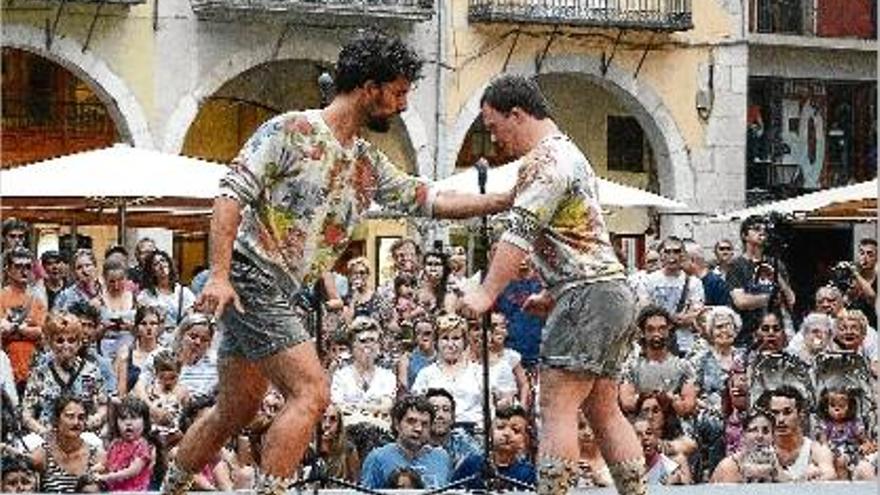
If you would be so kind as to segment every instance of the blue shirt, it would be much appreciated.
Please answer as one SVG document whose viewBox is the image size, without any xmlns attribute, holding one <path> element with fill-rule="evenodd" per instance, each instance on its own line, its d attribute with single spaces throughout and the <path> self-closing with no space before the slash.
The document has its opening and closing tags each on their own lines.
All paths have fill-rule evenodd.
<svg viewBox="0 0 880 495">
<path fill-rule="evenodd" d="M 453 482 L 472 477 L 463 487 L 472 490 L 485 488 L 482 470 L 484 459 L 482 454 L 474 454 L 465 459 L 455 471 L 453 478 Z M 497 466 L 497 473 L 501 476 L 519 481 L 532 486 L 536 485 L 536 471 L 532 463 L 523 457 L 518 457 L 513 463 L 507 466 Z M 522 491 L 523 487 L 513 485 L 512 483 L 505 483 L 501 479 L 501 486 L 518 491 Z"/>
<path fill-rule="evenodd" d="M 543 289 L 541 281 L 535 277 L 527 279 L 518 279 L 510 282 L 496 300 L 496 304 L 500 312 L 504 314 L 508 322 L 508 335 L 505 345 L 521 353 L 523 365 L 528 367 L 537 363 L 539 359 L 541 334 L 544 323 L 540 317 L 524 312 L 522 307 L 526 299 L 531 295 L 540 293 Z"/>
<path fill-rule="evenodd" d="M 372 450 L 364 460 L 361 472 L 360 484 L 365 487 L 373 489 L 380 489 L 389 488 L 389 478 L 399 468 L 406 467 L 416 471 L 419 475 L 426 488 L 435 488 L 448 484 L 450 472 L 450 457 L 442 448 L 425 445 L 413 459 L 409 457 L 396 441 Z"/>
<path fill-rule="evenodd" d="M 460 429 L 453 429 L 450 434 L 447 440 L 442 447 L 451 457 L 451 465 L 453 471 L 458 468 L 459 464 L 471 455 L 480 453 L 481 447 L 475 438 L 464 431 Z"/>
<path fill-rule="evenodd" d="M 730 288 L 722 277 L 716 273 L 709 271 L 701 280 L 704 291 L 704 304 L 707 306 L 732 306 L 730 294 Z"/>
</svg>

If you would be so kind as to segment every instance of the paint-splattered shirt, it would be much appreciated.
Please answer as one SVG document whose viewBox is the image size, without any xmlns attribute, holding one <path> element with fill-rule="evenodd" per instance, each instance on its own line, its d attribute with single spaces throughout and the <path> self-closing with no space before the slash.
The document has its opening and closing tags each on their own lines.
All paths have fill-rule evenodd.
<svg viewBox="0 0 880 495">
<path fill-rule="evenodd" d="M 248 141 L 230 166 L 230 171 L 221 181 L 221 194 L 237 200 L 242 205 L 242 217 L 234 248 L 259 266 L 276 275 L 280 284 L 294 291 L 319 279 L 323 271 L 330 269 L 349 242 L 352 232 L 374 201 L 386 208 L 417 216 L 430 216 L 435 195 L 426 180 L 408 175 L 395 167 L 383 153 L 358 137 L 350 148 L 344 148 L 337 140 L 317 109 L 280 115 L 264 123 Z"/>
<path fill-rule="evenodd" d="M 500 239 L 531 252 L 536 267 L 552 293 L 557 296 L 568 288 L 587 283 L 624 278 L 625 270 L 615 255 L 603 218 L 597 192 L 597 179 L 587 159 L 567 136 L 555 134 L 545 138 L 523 158 L 515 189 L 516 195 L 509 228 Z"/>
</svg>

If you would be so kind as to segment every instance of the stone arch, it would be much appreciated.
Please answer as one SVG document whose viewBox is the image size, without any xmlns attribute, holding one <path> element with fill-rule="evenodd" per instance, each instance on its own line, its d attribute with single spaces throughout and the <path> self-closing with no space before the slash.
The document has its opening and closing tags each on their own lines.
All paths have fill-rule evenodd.
<svg viewBox="0 0 880 495">
<path fill-rule="evenodd" d="M 62 66 L 90 85 L 94 92 L 106 107 L 119 132 L 121 138 L 135 146 L 150 149 L 155 148 L 146 117 L 140 104 L 124 80 L 111 70 L 109 66 L 93 52 L 88 50 L 83 53 L 83 46 L 76 40 L 60 35 L 55 36 L 50 49 L 46 50 L 46 36 L 44 31 L 31 26 L 16 24 L 4 24 L 2 28 L 3 37 L 1 46 L 20 49 L 36 54 Z"/>
<path fill-rule="evenodd" d="M 632 72 L 624 71 L 614 65 L 610 66 L 606 74 L 602 75 L 600 58 L 584 54 L 548 55 L 543 65 L 542 74 L 555 73 L 566 73 L 584 76 L 591 82 L 605 89 L 617 98 L 632 114 L 642 127 L 654 151 L 660 185 L 662 193 L 691 204 L 695 195 L 695 183 L 696 177 L 685 141 L 668 107 L 650 86 L 632 76 Z M 453 172 L 455 159 L 470 127 L 479 114 L 479 102 L 488 80 L 468 100 L 460 111 L 449 136 L 446 162 L 441 165 L 440 177 L 444 177 Z M 535 74 L 533 65 L 519 65 L 511 68 L 509 72 L 531 76 Z"/>
<path fill-rule="evenodd" d="M 177 154 L 183 149 L 185 137 L 189 128 L 197 117 L 201 101 L 217 92 L 225 83 L 251 69 L 270 61 L 299 60 L 311 60 L 329 66 L 334 63 L 338 44 L 332 41 L 315 37 L 303 42 L 285 44 L 277 57 L 272 57 L 275 42 L 238 51 L 199 80 L 198 86 L 180 98 L 166 123 L 162 150 Z M 427 130 L 421 116 L 410 107 L 400 115 L 415 153 L 416 165 L 421 176 L 433 170 L 430 142 Z"/>
</svg>

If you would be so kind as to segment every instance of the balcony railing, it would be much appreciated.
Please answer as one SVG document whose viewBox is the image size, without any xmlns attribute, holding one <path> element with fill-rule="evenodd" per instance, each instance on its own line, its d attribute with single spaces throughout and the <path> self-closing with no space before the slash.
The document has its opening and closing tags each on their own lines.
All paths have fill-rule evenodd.
<svg viewBox="0 0 880 495">
<path fill-rule="evenodd" d="M 56 131 L 71 134 L 103 134 L 115 132 L 115 125 L 103 103 L 97 102 L 79 102 L 69 101 L 57 102 L 44 98 L 7 98 L 2 98 L 2 128 L 4 132 L 17 131 L 41 131 L 45 132 Z"/>
<path fill-rule="evenodd" d="M 755 33 L 793 35 L 830 38 L 850 38 L 871 39 L 876 38 L 876 3 L 872 0 L 750 0 L 750 30 Z"/>
<path fill-rule="evenodd" d="M 590 27 L 606 27 L 668 31 L 683 31 L 693 28 L 691 4 L 691 0 L 469 0 L 469 19 L 474 22 L 557 24 Z"/>
<path fill-rule="evenodd" d="M 322 19 L 329 22 L 342 17 L 353 19 L 366 23 L 371 19 L 383 18 L 395 20 L 422 21 L 430 19 L 434 12 L 434 0 L 189 0 L 196 15 L 202 18 L 208 17 L 256 14 L 285 15 Z"/>
</svg>

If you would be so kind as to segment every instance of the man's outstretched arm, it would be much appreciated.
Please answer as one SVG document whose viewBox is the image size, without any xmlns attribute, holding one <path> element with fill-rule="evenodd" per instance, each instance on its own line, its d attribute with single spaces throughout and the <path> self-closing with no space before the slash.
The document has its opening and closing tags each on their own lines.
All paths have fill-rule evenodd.
<svg viewBox="0 0 880 495">
<path fill-rule="evenodd" d="M 475 194 L 446 191 L 440 191 L 433 203 L 433 216 L 437 218 L 460 219 L 495 214 L 510 209 L 513 204 L 514 196 L 513 191 L 505 193 Z"/>
</svg>

